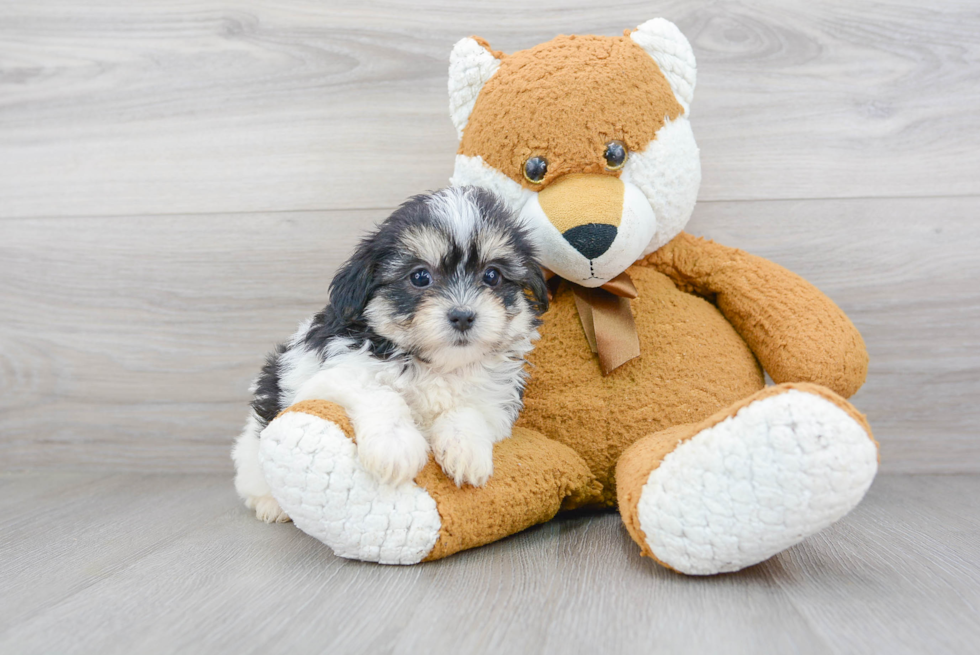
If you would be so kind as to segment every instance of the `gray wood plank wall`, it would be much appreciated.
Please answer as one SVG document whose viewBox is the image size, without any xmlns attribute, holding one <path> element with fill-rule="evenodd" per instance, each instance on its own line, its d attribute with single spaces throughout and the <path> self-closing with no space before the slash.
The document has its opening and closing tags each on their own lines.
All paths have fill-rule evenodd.
<svg viewBox="0 0 980 655">
<path fill-rule="evenodd" d="M 817 3 L 591 2 L 484 3 L 287 1 L 144 3 L 1 0 L 0 5 L 0 469 L 90 467 L 169 471 L 230 471 L 228 449 L 244 418 L 248 384 L 269 347 L 324 302 L 328 280 L 360 234 L 410 194 L 445 185 L 456 146 L 445 94 L 448 53 L 456 39 L 477 32 L 504 52 L 531 46 L 560 33 L 616 34 L 658 14 L 675 21 L 689 37 L 700 62 L 692 119 L 702 153 L 704 184 L 690 230 L 771 258 L 812 280 L 847 310 L 865 336 L 872 356 L 870 380 L 854 401 L 869 417 L 883 448 L 882 469 L 894 472 L 980 472 L 980 110 L 980 9 L 974 1 Z"/>
</svg>

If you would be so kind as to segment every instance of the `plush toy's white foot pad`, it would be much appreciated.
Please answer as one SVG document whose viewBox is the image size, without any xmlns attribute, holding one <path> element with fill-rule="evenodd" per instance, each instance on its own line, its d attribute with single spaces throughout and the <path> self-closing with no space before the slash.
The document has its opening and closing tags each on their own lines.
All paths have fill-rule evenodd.
<svg viewBox="0 0 980 655">
<path fill-rule="evenodd" d="M 819 396 L 794 389 L 753 402 L 723 421 L 703 431 L 676 447 L 649 476 L 637 506 L 639 523 L 655 556 L 670 567 L 687 574 L 711 574 L 737 570 L 761 562 L 835 522 L 860 502 L 877 471 L 877 448 L 863 426 L 840 407 Z"/>
<path fill-rule="evenodd" d="M 297 527 L 328 545 L 336 555 L 346 558 L 390 564 L 413 564 L 421 561 L 430 553 L 439 536 L 441 522 L 435 502 L 425 490 L 408 481 L 397 486 L 380 483 L 363 468 L 358 460 L 356 446 L 335 423 L 301 412 L 290 412 L 277 418 L 262 432 L 259 454 L 265 476 L 275 498 Z"/>
</svg>

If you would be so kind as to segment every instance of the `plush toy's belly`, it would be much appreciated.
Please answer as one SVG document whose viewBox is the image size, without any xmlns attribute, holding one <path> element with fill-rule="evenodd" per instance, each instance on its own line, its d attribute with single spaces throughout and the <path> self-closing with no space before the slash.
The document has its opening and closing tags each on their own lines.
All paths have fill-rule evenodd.
<svg viewBox="0 0 980 655">
<path fill-rule="evenodd" d="M 559 288 L 541 330 L 542 338 L 529 358 L 533 365 L 525 399 L 525 407 L 518 424 L 538 431 L 575 449 L 586 461 L 605 488 L 597 503 L 612 505 L 615 501 L 614 469 L 622 451 L 639 438 L 675 425 L 699 421 L 764 387 L 763 372 L 745 342 L 715 307 L 703 299 L 678 290 L 669 278 L 650 268 L 633 267 L 629 270 L 640 296 L 631 302 L 640 339 L 641 355 L 604 377 L 584 335 L 571 290 L 565 285 Z"/>
</svg>

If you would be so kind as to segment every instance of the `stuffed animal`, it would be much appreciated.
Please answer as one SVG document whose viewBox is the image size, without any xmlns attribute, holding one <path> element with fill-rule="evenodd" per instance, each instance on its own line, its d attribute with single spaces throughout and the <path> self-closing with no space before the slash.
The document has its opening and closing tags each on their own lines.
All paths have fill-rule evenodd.
<svg viewBox="0 0 980 655">
<path fill-rule="evenodd" d="M 397 487 L 379 485 L 358 466 L 355 431 L 340 406 L 311 400 L 288 409 L 263 432 L 260 456 L 274 495 L 298 527 L 328 544 L 340 557 L 403 564 L 435 559 L 493 541 L 576 507 L 616 507 L 642 554 L 685 574 L 709 574 L 738 570 L 767 559 L 838 520 L 859 503 L 877 472 L 878 450 L 865 418 L 846 400 L 865 382 L 868 358 L 862 338 L 846 315 L 814 286 L 770 261 L 684 233 L 700 184 L 699 154 L 688 119 L 697 75 L 691 46 L 673 23 L 656 18 L 621 36 L 564 36 L 507 56 L 477 37 L 462 39 L 452 50 L 449 82 L 451 117 L 461 139 L 451 184 L 481 186 L 497 192 L 529 225 L 549 274 L 553 300 L 531 359 L 531 379 L 513 436 L 494 447 L 494 474 L 484 488 L 456 487 L 432 461 L 413 481 Z M 776 384 L 766 387 L 763 370 Z"/>
</svg>

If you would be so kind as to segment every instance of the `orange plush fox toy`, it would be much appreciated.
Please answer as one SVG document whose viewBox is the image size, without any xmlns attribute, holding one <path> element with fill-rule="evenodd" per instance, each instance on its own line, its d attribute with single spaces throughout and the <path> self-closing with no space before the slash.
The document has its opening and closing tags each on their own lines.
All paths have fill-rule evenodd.
<svg viewBox="0 0 980 655">
<path fill-rule="evenodd" d="M 523 413 L 511 438 L 495 445 L 493 476 L 484 488 L 456 487 L 432 460 L 413 481 L 396 487 L 377 484 L 357 463 L 357 433 L 339 406 L 312 400 L 287 409 L 262 433 L 261 459 L 275 498 L 300 528 L 327 543 L 340 556 L 402 565 L 436 559 L 502 538 L 574 507 L 616 507 L 641 552 L 667 567 L 692 575 L 735 571 L 767 559 L 836 521 L 859 503 L 877 471 L 877 445 L 863 416 L 846 401 L 866 379 L 867 355 L 861 336 L 844 313 L 807 281 L 767 260 L 684 233 L 700 184 L 699 155 L 688 118 L 695 88 L 695 60 L 689 43 L 672 23 L 656 18 L 619 37 L 565 36 L 507 56 L 475 37 L 461 40 L 452 51 L 449 83 L 451 116 L 461 139 L 451 184 L 491 188 L 525 218 L 550 274 L 553 300 L 534 352 Z M 777 384 L 766 388 L 763 369 Z"/>
</svg>

